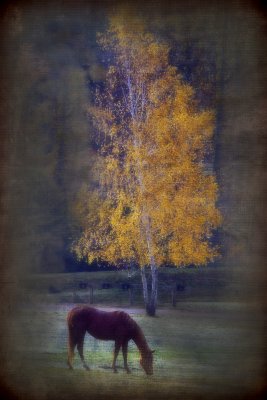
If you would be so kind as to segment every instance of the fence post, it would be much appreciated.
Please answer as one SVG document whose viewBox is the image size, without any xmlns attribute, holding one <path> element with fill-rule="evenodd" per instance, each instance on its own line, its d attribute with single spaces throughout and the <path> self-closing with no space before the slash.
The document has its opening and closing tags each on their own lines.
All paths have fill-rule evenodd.
<svg viewBox="0 0 267 400">
<path fill-rule="evenodd" d="M 133 290 L 131 285 L 128 290 L 129 294 L 129 301 L 131 307 L 133 304 Z"/>
<path fill-rule="evenodd" d="M 94 302 L 94 288 L 92 287 L 90 287 L 90 304 L 93 304 Z"/>
<path fill-rule="evenodd" d="M 172 295 L 172 305 L 175 309 L 176 305 L 176 288 L 175 283 L 172 287 L 172 293 L 171 291 Z"/>
</svg>

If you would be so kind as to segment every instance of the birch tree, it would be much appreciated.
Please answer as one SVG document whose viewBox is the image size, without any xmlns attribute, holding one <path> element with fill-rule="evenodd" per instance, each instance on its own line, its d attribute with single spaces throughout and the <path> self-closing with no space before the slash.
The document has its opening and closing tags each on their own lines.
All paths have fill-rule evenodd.
<svg viewBox="0 0 267 400">
<path fill-rule="evenodd" d="M 210 242 L 212 231 L 220 224 L 220 214 L 216 206 L 217 193 L 218 189 L 215 176 L 205 170 L 205 154 L 212 149 L 212 138 L 214 126 L 214 116 L 212 110 L 202 110 L 196 102 L 193 88 L 184 82 L 176 68 L 168 63 L 169 46 L 147 31 L 144 25 L 139 19 L 123 20 L 119 16 L 110 18 L 109 29 L 98 37 L 98 43 L 110 58 L 104 85 L 96 91 L 94 104 L 88 110 L 95 129 L 99 160 L 97 164 L 99 178 L 97 185 L 90 187 L 79 206 L 85 210 L 81 237 L 74 243 L 74 249 L 80 258 L 86 257 L 89 263 L 95 260 L 104 260 L 117 265 L 134 261 L 140 268 L 142 280 L 144 301 L 148 315 L 155 315 L 157 305 L 158 283 L 158 269 L 167 263 L 178 267 L 190 264 L 202 265 L 214 259 L 218 251 Z M 148 285 L 148 271 L 150 275 L 151 285 Z"/>
</svg>

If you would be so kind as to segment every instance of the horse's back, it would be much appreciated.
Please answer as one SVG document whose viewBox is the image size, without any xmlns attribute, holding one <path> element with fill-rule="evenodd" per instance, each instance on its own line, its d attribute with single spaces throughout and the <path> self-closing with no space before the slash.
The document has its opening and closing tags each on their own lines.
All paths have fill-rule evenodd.
<svg viewBox="0 0 267 400">
<path fill-rule="evenodd" d="M 76 329 L 85 330 L 94 337 L 103 340 L 117 340 L 119 337 L 130 338 L 136 325 L 135 321 L 124 311 L 104 311 L 88 306 L 79 306 L 73 308 L 68 314 L 67 320 L 69 329 Z"/>
</svg>

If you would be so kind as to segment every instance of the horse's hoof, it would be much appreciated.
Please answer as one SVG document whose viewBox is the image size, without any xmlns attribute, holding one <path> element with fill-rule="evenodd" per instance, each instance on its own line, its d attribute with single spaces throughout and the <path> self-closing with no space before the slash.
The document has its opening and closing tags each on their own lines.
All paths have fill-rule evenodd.
<svg viewBox="0 0 267 400">
<path fill-rule="evenodd" d="M 86 371 L 90 371 L 90 368 L 87 366 L 84 367 Z"/>
<path fill-rule="evenodd" d="M 126 373 L 129 374 L 131 374 L 131 370 L 130 369 L 126 369 Z"/>
<path fill-rule="evenodd" d="M 118 370 L 116 369 L 113 370 L 114 373 L 118 373 Z"/>
</svg>

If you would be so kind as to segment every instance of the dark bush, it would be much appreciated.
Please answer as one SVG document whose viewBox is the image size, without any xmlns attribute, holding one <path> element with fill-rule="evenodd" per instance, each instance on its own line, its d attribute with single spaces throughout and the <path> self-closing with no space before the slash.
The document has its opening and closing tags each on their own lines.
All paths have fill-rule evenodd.
<svg viewBox="0 0 267 400">
<path fill-rule="evenodd" d="M 86 289 L 88 285 L 86 282 L 80 282 L 79 284 L 79 288 L 82 289 Z"/>
<path fill-rule="evenodd" d="M 185 289 L 185 285 L 182 283 L 178 283 L 176 286 L 176 290 L 179 291 L 184 291 Z"/>
<path fill-rule="evenodd" d="M 109 283 L 103 283 L 102 285 L 102 289 L 108 289 L 112 288 L 112 285 Z"/>
<path fill-rule="evenodd" d="M 125 290 L 129 290 L 131 287 L 132 286 L 128 283 L 122 283 L 121 286 L 122 289 Z"/>
<path fill-rule="evenodd" d="M 61 291 L 61 290 L 53 286 L 49 286 L 49 293 L 53 294 L 58 293 L 62 292 Z"/>
</svg>

